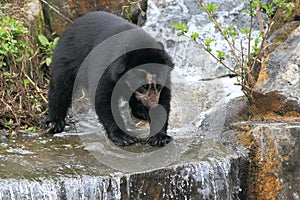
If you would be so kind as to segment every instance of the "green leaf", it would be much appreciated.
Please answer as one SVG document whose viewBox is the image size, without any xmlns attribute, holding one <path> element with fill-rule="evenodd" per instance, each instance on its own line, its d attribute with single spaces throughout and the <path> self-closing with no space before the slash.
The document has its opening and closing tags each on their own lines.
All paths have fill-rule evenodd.
<svg viewBox="0 0 300 200">
<path fill-rule="evenodd" d="M 46 59 L 46 65 L 49 67 L 52 61 L 52 58 L 48 57 Z"/>
<path fill-rule="evenodd" d="M 210 46 L 211 43 L 215 41 L 213 38 L 208 38 L 210 39 L 206 39 L 205 42 L 205 46 Z"/>
<path fill-rule="evenodd" d="M 253 47 L 252 45 L 251 47 L 254 52 L 255 55 L 257 55 L 259 51 L 259 46 L 258 48 L 259 42 L 259 38 L 255 38 L 254 43 Z"/>
<path fill-rule="evenodd" d="M 6 128 L 11 129 L 12 127 L 10 126 L 14 123 L 13 119 L 9 119 L 9 120 L 5 125 Z"/>
<path fill-rule="evenodd" d="M 53 40 L 52 44 L 53 44 L 52 48 L 53 50 L 56 46 L 59 40 L 59 37 L 57 37 Z"/>
<path fill-rule="evenodd" d="M 273 15 L 275 11 L 275 6 L 274 8 L 272 4 L 267 5 L 263 4 L 262 3 L 261 8 L 263 8 L 264 9 L 266 13 L 269 17 Z"/>
<path fill-rule="evenodd" d="M 210 46 L 211 43 L 215 41 L 214 39 L 210 38 L 208 39 L 206 39 L 204 44 L 205 46 L 205 50 L 209 52 L 213 51 L 212 50 L 212 48 Z"/>
<path fill-rule="evenodd" d="M 179 32 L 177 34 L 178 36 L 182 35 L 187 32 L 187 26 L 183 25 L 181 20 L 180 22 L 179 20 L 179 23 L 177 24 L 173 24 L 172 27 L 176 28 Z"/>
<path fill-rule="evenodd" d="M 23 83 L 26 88 L 29 82 L 29 80 L 27 79 L 25 79 L 24 78 Z"/>
<path fill-rule="evenodd" d="M 207 4 L 206 8 L 207 6 L 207 11 L 209 11 L 211 13 L 215 13 L 213 12 L 217 11 L 217 4 Z"/>
<path fill-rule="evenodd" d="M 36 132 L 36 128 L 34 127 L 28 127 L 27 130 L 29 131 Z"/>
<path fill-rule="evenodd" d="M 286 6 L 285 6 L 287 10 L 287 15 L 291 15 L 292 11 L 292 10 L 295 6 L 296 5 L 292 2 L 286 3 Z"/>
<path fill-rule="evenodd" d="M 196 41 L 199 36 L 199 33 L 195 32 L 194 31 L 191 35 L 191 39 L 195 41 Z"/>
<path fill-rule="evenodd" d="M 233 37 L 237 35 L 236 31 L 235 31 L 231 25 L 229 26 L 228 27 L 228 28 L 224 30 L 224 34 L 228 36 Z"/>
<path fill-rule="evenodd" d="M 205 48 L 208 52 L 212 52 L 212 48 L 211 47 L 207 47 Z"/>
<path fill-rule="evenodd" d="M 4 62 L 0 62 L 0 70 L 1 68 L 1 67 L 5 67 L 7 64 Z"/>
<path fill-rule="evenodd" d="M 6 71 L 5 73 L 4 71 L 4 76 L 7 77 L 11 77 L 11 73 Z"/>
<path fill-rule="evenodd" d="M 38 34 L 38 39 L 41 44 L 41 45 L 45 46 L 49 45 L 49 40 L 46 38 L 47 37 L 41 34 L 39 36 Z"/>
<path fill-rule="evenodd" d="M 282 7 L 284 5 L 284 1 L 282 0 L 273 0 L 273 4 L 274 2 L 278 7 Z"/>
<path fill-rule="evenodd" d="M 217 54 L 218 52 L 217 58 L 221 60 L 225 60 L 225 52 L 217 50 Z"/>
<path fill-rule="evenodd" d="M 250 32 L 250 30 L 246 28 L 241 28 L 240 30 L 242 34 L 248 35 Z"/>
<path fill-rule="evenodd" d="M 242 12 L 252 17 L 254 17 L 256 15 L 254 11 L 252 10 L 243 10 Z"/>
</svg>

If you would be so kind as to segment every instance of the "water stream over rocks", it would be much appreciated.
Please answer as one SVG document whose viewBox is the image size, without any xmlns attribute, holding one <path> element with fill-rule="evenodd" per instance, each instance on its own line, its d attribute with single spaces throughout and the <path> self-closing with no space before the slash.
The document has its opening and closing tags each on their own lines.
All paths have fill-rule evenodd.
<svg viewBox="0 0 300 200">
<path fill-rule="evenodd" d="M 226 109 L 226 104 L 230 99 L 242 95 L 240 88 L 234 85 L 235 80 L 227 78 L 217 79 L 210 81 L 200 81 L 200 79 L 226 74 L 224 70 L 198 45 L 184 36 L 178 37 L 171 24 L 181 21 L 189 26 L 189 31 L 198 31 L 200 35 L 199 41 L 213 36 L 216 40 L 215 46 L 222 50 L 226 50 L 225 44 L 215 30 L 213 25 L 201 10 L 197 0 L 149 0 L 148 17 L 144 29 L 165 45 L 166 49 L 174 59 L 176 65 L 172 79 L 172 109 L 169 124 L 169 133 L 175 140 L 164 148 L 155 148 L 143 145 L 138 145 L 122 148 L 114 146 L 107 138 L 93 111 L 89 110 L 85 113 L 76 115 L 76 128 L 72 127 L 65 132 L 51 136 L 41 136 L 37 134 L 21 134 L 15 139 L 1 136 L 0 157 L 0 199 L 140 199 L 239 199 L 241 181 L 240 173 L 242 165 L 247 156 L 245 151 L 241 148 L 228 148 L 222 144 L 220 140 L 225 121 Z M 221 20 L 228 24 L 247 26 L 248 20 L 246 15 L 241 14 L 245 3 L 237 0 L 227 1 L 207 1 L 219 4 Z M 148 126 L 140 122 L 135 127 L 136 121 L 128 126 L 142 132 L 146 130 Z M 122 108 L 126 116 L 126 103 Z M 208 115 L 210 120 L 204 120 Z M 240 149 L 235 152 L 231 149 Z"/>
</svg>

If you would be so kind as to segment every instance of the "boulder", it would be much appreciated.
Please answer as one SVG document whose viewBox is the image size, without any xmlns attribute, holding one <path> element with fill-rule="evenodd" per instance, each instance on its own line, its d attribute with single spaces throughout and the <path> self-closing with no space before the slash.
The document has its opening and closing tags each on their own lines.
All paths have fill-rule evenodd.
<svg viewBox="0 0 300 200">
<path fill-rule="evenodd" d="M 240 134 L 235 137 L 250 149 L 250 163 L 248 175 L 248 179 L 246 182 L 244 190 L 247 190 L 247 199 L 295 199 L 299 199 L 300 189 L 300 169 L 299 171 L 300 163 L 300 150 L 299 146 L 300 142 L 300 122 L 287 122 L 289 123 L 281 122 L 276 123 L 256 122 L 240 122 L 234 124 L 234 127 L 239 129 Z"/>
<path fill-rule="evenodd" d="M 253 100 L 255 105 L 254 114 L 266 114 L 272 112 L 283 116 L 284 115 L 299 117 L 300 113 L 300 38 L 300 24 L 294 22 L 289 25 L 295 29 L 293 30 L 285 25 L 282 29 L 277 31 L 277 37 L 272 37 L 272 39 L 278 43 L 278 33 L 285 33 L 284 29 L 291 31 L 286 40 L 284 40 L 270 53 L 267 65 L 262 67 L 261 71 L 260 71 L 253 96 Z"/>
</svg>

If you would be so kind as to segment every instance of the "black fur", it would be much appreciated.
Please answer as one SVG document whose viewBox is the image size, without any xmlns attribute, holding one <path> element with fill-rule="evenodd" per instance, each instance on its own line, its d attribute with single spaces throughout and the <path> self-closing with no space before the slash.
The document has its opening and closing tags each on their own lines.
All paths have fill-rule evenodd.
<svg viewBox="0 0 300 200">
<path fill-rule="evenodd" d="M 82 63 L 89 53 L 99 44 L 111 36 L 127 30 L 140 28 L 114 15 L 103 12 L 93 12 L 74 21 L 66 30 L 61 37 L 54 51 L 51 67 L 51 76 L 49 92 L 48 96 L 49 100 L 49 106 L 47 122 L 49 133 L 53 134 L 64 130 L 65 122 L 64 120 L 72 100 L 72 93 L 77 73 Z M 116 144 L 122 146 L 133 144 L 139 142 L 138 138 L 123 131 L 122 123 L 118 127 L 112 114 L 112 110 L 118 110 L 117 105 L 111 105 L 111 100 L 112 92 L 118 80 L 129 70 L 136 66 L 148 63 L 157 63 L 166 65 L 172 68 L 173 66 L 171 59 L 164 50 L 148 48 L 144 49 L 131 51 L 120 57 L 111 64 L 106 70 L 98 83 L 95 98 L 95 109 L 100 121 L 106 129 L 109 138 Z M 147 108 L 133 95 L 128 99 L 133 114 L 135 117 L 143 119 L 150 120 L 149 113 L 149 108 Z M 166 134 L 168 125 L 167 121 L 163 128 L 159 133 L 148 138 L 148 143 L 153 146 L 163 146 L 171 141 L 171 137 Z M 170 109 L 171 92 L 169 88 L 163 88 L 160 97 L 159 102 L 165 109 L 168 117 Z M 170 86 L 170 71 L 166 72 L 161 72 L 156 69 L 156 73 L 164 73 L 166 84 Z M 130 88 L 124 84 L 124 90 L 130 90 Z M 150 129 L 155 123 L 150 122 Z M 132 41 L 123 41 L 128 44 Z M 118 115 L 117 118 L 122 118 Z"/>
</svg>

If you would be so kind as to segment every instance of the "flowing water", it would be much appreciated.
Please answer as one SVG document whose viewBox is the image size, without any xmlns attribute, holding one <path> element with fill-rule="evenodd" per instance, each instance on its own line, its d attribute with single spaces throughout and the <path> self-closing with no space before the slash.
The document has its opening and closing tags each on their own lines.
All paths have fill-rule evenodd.
<svg viewBox="0 0 300 200">
<path fill-rule="evenodd" d="M 102 127 L 97 121 L 95 113 L 90 110 L 75 115 L 75 125 L 65 132 L 48 137 L 37 134 L 21 134 L 14 138 L 7 138 L 5 135 L 1 136 L 0 157 L 0 199 L 147 199 L 147 194 L 153 198 L 156 194 L 165 199 L 239 199 L 238 194 L 241 190 L 239 176 L 240 159 L 246 155 L 242 150 L 235 152 L 223 146 L 220 142 L 221 135 L 224 125 L 226 112 L 225 108 L 228 100 L 242 95 L 240 88 L 234 85 L 235 79 L 224 78 L 207 81 L 200 80 L 228 73 L 204 51 L 201 46 L 184 36 L 178 37 L 172 25 L 181 21 L 189 26 L 189 32 L 196 31 L 200 34 L 199 41 L 212 37 L 217 40 L 212 46 L 228 52 L 226 45 L 205 14 L 201 10 L 197 0 L 149 0 L 148 17 L 144 29 L 154 37 L 163 43 L 166 49 L 173 58 L 176 66 L 172 74 L 172 108 L 169 124 L 169 134 L 175 138 L 173 142 L 163 148 L 155 148 L 144 145 L 138 145 L 122 148 L 116 147 L 108 140 Z M 238 27 L 247 26 L 248 18 L 242 12 L 245 6 L 243 1 L 235 0 L 226 1 L 206 1 L 219 4 L 219 10 L 220 22 L 226 26 L 231 24 Z M 141 134 L 148 131 L 147 124 L 141 121 L 129 120 L 126 102 L 121 105 L 122 112 L 128 122 L 128 129 L 133 129 Z M 234 64 L 228 57 L 228 64 Z"/>
</svg>

